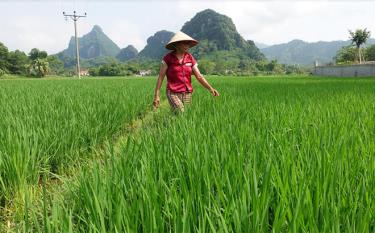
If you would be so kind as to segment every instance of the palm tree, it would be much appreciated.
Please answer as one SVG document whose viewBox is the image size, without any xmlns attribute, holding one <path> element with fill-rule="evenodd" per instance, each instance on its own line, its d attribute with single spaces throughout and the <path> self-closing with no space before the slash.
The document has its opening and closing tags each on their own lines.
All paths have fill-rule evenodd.
<svg viewBox="0 0 375 233">
<path fill-rule="evenodd" d="M 358 53 L 358 59 L 360 64 L 362 63 L 363 57 L 361 50 L 361 46 L 366 43 L 366 42 L 370 37 L 370 31 L 367 31 L 367 28 L 363 29 L 365 30 L 359 29 L 358 29 L 354 32 L 350 30 L 349 29 L 350 39 L 353 45 L 355 45 L 357 49 Z"/>
<path fill-rule="evenodd" d="M 29 58 L 31 61 L 30 65 L 28 67 L 29 75 L 37 77 L 44 77 L 47 73 L 49 69 L 49 64 L 46 59 L 48 55 L 45 51 L 40 51 L 39 49 L 33 48 L 29 54 Z"/>
<path fill-rule="evenodd" d="M 48 72 L 49 68 L 49 64 L 45 59 L 41 59 L 37 58 L 38 59 L 33 60 L 29 66 L 29 75 L 41 78 L 42 77 L 44 77 Z"/>
</svg>

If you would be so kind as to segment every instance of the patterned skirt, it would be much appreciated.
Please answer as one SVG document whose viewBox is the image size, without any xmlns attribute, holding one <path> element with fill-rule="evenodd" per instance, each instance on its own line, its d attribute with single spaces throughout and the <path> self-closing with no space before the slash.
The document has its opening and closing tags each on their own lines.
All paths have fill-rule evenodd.
<svg viewBox="0 0 375 233">
<path fill-rule="evenodd" d="M 186 104 L 187 105 L 191 104 L 192 97 L 192 93 L 191 92 L 187 92 L 175 93 L 167 89 L 167 96 L 169 103 L 172 108 L 173 111 L 177 111 L 184 112 L 184 108 Z"/>
</svg>

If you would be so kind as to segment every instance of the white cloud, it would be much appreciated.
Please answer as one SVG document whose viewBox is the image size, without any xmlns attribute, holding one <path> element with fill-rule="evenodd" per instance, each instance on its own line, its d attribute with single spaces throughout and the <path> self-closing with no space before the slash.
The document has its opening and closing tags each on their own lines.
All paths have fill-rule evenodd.
<svg viewBox="0 0 375 233">
<path fill-rule="evenodd" d="M 141 50 L 145 46 L 146 42 L 142 36 L 141 29 L 137 24 L 129 21 L 120 19 L 117 19 L 109 25 L 105 27 L 104 31 L 116 44 L 122 48 L 123 48 L 129 45 L 132 45 L 138 49 L 136 50 Z"/>
</svg>

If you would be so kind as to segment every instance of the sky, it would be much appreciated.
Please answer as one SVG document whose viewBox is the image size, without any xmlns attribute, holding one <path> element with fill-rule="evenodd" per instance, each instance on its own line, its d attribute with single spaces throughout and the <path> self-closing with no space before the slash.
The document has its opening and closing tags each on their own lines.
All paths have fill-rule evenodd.
<svg viewBox="0 0 375 233">
<path fill-rule="evenodd" d="M 204 1 L 192 0 L 188 1 L 176 0 L 153 1 L 149 0 L 132 1 L 68 0 L 40 0 L 36 1 L 28 0 L 0 0 L 0 41 L 11 50 L 19 49 L 28 53 L 32 48 L 38 48 L 53 54 L 67 48 L 70 37 L 74 35 L 73 21 L 64 19 L 62 12 L 72 13 L 75 9 L 78 14 L 87 13 L 87 17 L 78 20 L 78 35 L 82 36 L 90 31 L 94 25 L 99 25 L 108 36 L 122 49 L 132 43 L 138 50 L 144 49 L 148 38 L 160 30 L 167 30 L 175 32 L 181 29 L 185 22 L 193 18 L 197 12 L 210 8 L 231 18 L 240 34 L 247 40 L 252 40 L 270 45 L 284 43 L 294 39 L 301 39 L 309 42 L 339 40 L 348 40 L 348 29 L 366 28 L 372 32 L 375 38 L 375 16 L 373 9 L 375 9 L 375 1 L 326 0 L 309 1 L 299 0 L 290 1 L 276 0 L 258 0 L 240 1 L 218 0 Z"/>
</svg>

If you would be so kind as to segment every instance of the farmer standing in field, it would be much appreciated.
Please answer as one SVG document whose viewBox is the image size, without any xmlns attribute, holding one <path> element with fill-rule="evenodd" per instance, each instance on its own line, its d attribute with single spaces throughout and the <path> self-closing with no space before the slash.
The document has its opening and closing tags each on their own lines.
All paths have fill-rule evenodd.
<svg viewBox="0 0 375 233">
<path fill-rule="evenodd" d="M 199 70 L 197 62 L 194 58 L 188 51 L 188 49 L 198 44 L 198 41 L 194 39 L 182 32 L 177 32 L 166 45 L 165 47 L 171 51 L 163 57 L 155 90 L 153 105 L 156 109 L 160 103 L 160 89 L 165 75 L 167 75 L 167 96 L 169 103 L 174 111 L 184 112 L 184 106 L 191 103 L 193 89 L 191 83 L 191 73 L 193 72 L 200 84 L 211 92 L 213 96 L 219 96 L 218 91 L 213 88 L 202 75 Z"/>
</svg>

